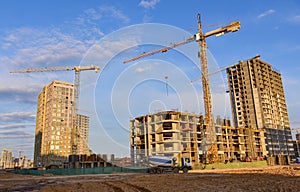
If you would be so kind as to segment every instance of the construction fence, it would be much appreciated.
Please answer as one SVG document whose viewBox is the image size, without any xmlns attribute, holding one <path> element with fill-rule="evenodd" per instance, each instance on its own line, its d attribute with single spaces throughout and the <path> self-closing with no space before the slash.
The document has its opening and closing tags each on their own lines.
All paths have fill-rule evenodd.
<svg viewBox="0 0 300 192">
<path fill-rule="evenodd" d="M 146 173 L 147 169 L 146 168 L 128 167 L 96 167 L 94 168 L 79 168 L 57 169 L 39 170 L 31 169 L 11 170 L 9 172 L 17 174 L 38 175 L 36 176 L 45 175 L 75 175 L 94 174 L 102 174 L 121 173 Z"/>
</svg>

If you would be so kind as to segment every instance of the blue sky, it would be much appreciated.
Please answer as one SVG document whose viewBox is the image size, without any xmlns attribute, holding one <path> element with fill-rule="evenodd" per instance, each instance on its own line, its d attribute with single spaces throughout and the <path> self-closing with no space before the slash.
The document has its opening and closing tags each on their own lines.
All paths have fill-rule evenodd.
<svg viewBox="0 0 300 192">
<path fill-rule="evenodd" d="M 207 39 L 209 54 L 210 72 L 220 67 L 227 66 L 260 54 L 262 60 L 267 62 L 282 73 L 291 126 L 295 128 L 300 127 L 299 113 L 300 103 L 298 99 L 299 92 L 300 53 L 300 2 L 295 0 L 279 1 L 242 1 L 238 0 L 224 1 L 199 1 L 143 0 L 122 1 L 64 0 L 41 1 L 35 0 L 3 0 L 0 9 L 0 76 L 1 80 L 0 89 L 0 147 L 12 148 L 16 156 L 18 150 L 25 150 L 25 154 L 31 158 L 33 157 L 33 150 L 37 96 L 44 85 L 48 84 L 54 79 L 73 82 L 74 72 L 15 74 L 9 74 L 9 71 L 17 69 L 59 66 L 70 66 L 95 64 L 102 67 L 101 73 L 82 72 L 82 88 L 80 108 L 91 116 L 90 147 L 97 153 L 114 153 L 120 156 L 129 155 L 129 138 L 128 134 L 129 118 L 164 109 L 178 109 L 202 114 L 201 82 L 187 83 L 199 76 L 197 52 L 197 44 L 193 43 L 169 52 L 149 57 L 140 61 L 123 65 L 121 60 L 133 57 L 139 53 L 180 41 L 197 31 L 197 13 L 200 12 L 204 31 L 212 30 L 239 19 L 242 28 L 237 32 Z M 211 77 L 215 116 L 231 117 L 227 96 L 224 92 L 227 86 L 224 82 L 225 74 L 221 73 Z M 165 76 L 168 76 L 168 96 L 166 92 Z"/>
</svg>

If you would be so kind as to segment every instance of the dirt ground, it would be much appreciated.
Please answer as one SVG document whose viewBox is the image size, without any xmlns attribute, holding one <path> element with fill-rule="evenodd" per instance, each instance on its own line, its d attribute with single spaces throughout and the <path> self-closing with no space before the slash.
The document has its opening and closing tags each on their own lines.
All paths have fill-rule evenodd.
<svg viewBox="0 0 300 192">
<path fill-rule="evenodd" d="M 300 166 L 274 166 L 270 167 L 257 169 L 258 168 L 215 170 L 195 170 L 191 171 L 187 174 L 145 174 L 125 173 L 86 175 L 62 176 L 44 175 L 46 176 L 17 175 L 0 171 L 0 191 L 42 191 L 46 192 L 51 191 L 55 191 L 59 192 L 70 191 L 78 192 L 85 191 L 101 192 L 105 191 L 112 192 L 144 192 L 179 191 L 183 192 L 206 191 L 267 191 L 300 191 Z"/>
</svg>

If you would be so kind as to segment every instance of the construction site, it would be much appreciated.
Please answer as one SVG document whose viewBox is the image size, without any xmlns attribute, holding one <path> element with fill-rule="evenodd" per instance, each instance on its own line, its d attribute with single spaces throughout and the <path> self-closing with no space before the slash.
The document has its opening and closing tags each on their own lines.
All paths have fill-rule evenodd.
<svg viewBox="0 0 300 192">
<path fill-rule="evenodd" d="M 267 153 L 264 138 L 264 132 L 261 130 L 255 130 L 244 128 L 237 128 L 230 126 L 230 120 L 217 118 L 215 126 L 216 132 L 217 158 L 205 160 L 207 151 L 202 151 L 204 133 L 207 132 L 203 117 L 196 114 L 192 114 L 184 112 L 166 111 L 135 118 L 130 122 L 131 138 L 131 157 L 133 165 L 142 166 L 143 160 L 145 157 L 152 156 L 178 156 L 176 155 L 186 156 L 191 158 L 192 166 L 199 169 L 201 164 L 230 161 L 234 160 L 245 161 L 246 157 L 250 157 L 263 160 Z"/>
<path fill-rule="evenodd" d="M 293 142 L 281 74 L 273 69 L 271 65 L 261 60 L 259 55 L 226 67 L 230 102 L 231 104 L 232 120 L 222 118 L 212 113 L 212 98 L 209 79 L 206 38 L 238 31 L 240 27 L 240 21 L 233 22 L 226 26 L 204 33 L 199 13 L 197 19 L 198 30 L 196 34 L 184 40 L 162 48 L 142 53 L 135 57 L 124 60 L 123 63 L 129 63 L 156 54 L 162 53 L 179 46 L 193 42 L 199 44 L 199 51 L 202 89 L 203 93 L 204 115 L 174 110 L 161 111 L 128 119 L 129 125 L 129 136 L 130 164 L 126 164 L 126 169 L 111 168 L 120 166 L 116 164 L 112 155 L 109 161 L 107 156 L 95 155 L 89 147 L 89 116 L 79 114 L 80 76 L 80 71 L 91 70 L 97 72 L 102 69 L 96 66 L 29 69 L 12 71 L 12 73 L 20 73 L 66 71 L 75 71 L 75 84 L 57 80 L 53 81 L 42 89 L 38 97 L 36 124 L 34 158 L 33 167 L 36 172 L 24 171 L 11 171 L 15 173 L 31 174 L 35 176 L 20 176 L 22 185 L 13 187 L 14 174 L 0 172 L 0 190 L 6 190 L 10 189 L 22 191 L 38 190 L 43 191 L 73 191 L 75 186 L 77 191 L 88 191 L 93 188 L 98 191 L 174 191 L 174 186 L 178 186 L 177 190 L 189 191 L 202 190 L 213 191 L 217 188 L 222 191 L 231 191 L 237 188 L 254 191 L 297 191 L 300 187 L 299 181 L 300 169 L 297 164 L 291 165 L 293 161 L 298 162 L 300 137 L 296 135 L 298 140 Z M 74 174 L 113 173 L 109 175 L 90 175 L 85 177 L 75 176 L 69 181 L 67 176 L 60 178 L 54 175 L 70 175 L 72 168 Z M 68 169 L 70 173 L 57 171 L 47 172 L 46 169 Z M 144 174 L 148 173 L 166 173 L 166 172 L 190 174 Z M 107 173 L 103 167 L 107 167 Z"/>
<path fill-rule="evenodd" d="M 124 64 L 130 62 L 159 53 L 167 51 L 171 49 L 194 41 L 199 42 L 199 49 L 200 65 L 202 76 L 202 87 L 204 107 L 204 116 L 173 111 L 165 112 L 138 117 L 130 121 L 131 145 L 131 156 L 133 164 L 138 164 L 142 166 L 148 157 L 155 156 L 168 156 L 181 159 L 182 157 L 190 158 L 193 167 L 204 167 L 203 164 L 211 163 L 232 161 L 232 159 L 243 161 L 247 158 L 262 159 L 266 160 L 267 156 L 285 156 L 284 164 L 290 164 L 290 158 L 295 158 L 293 143 L 284 93 L 281 76 L 280 73 L 272 69 L 271 65 L 261 60 L 259 55 L 246 61 L 241 61 L 226 68 L 233 123 L 233 127 L 230 126 L 230 121 L 217 119 L 214 123 L 214 117 L 212 113 L 212 100 L 208 69 L 206 37 L 207 38 L 213 35 L 219 36 L 231 32 L 235 32 L 239 30 L 240 26 L 240 22 L 233 22 L 225 27 L 219 28 L 203 34 L 200 16 L 198 13 L 198 33 L 188 39 L 157 50 L 146 52 L 127 60 L 124 60 Z M 268 161 L 274 164 L 273 160 Z"/>
</svg>

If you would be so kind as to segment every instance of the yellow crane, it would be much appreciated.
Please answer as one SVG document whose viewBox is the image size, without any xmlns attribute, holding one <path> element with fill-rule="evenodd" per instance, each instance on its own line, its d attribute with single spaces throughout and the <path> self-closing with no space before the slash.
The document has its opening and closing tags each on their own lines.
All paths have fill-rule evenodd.
<svg viewBox="0 0 300 192">
<path fill-rule="evenodd" d="M 235 21 L 224 27 L 219 28 L 205 33 L 203 33 L 202 28 L 200 14 L 198 13 L 197 17 L 198 21 L 197 25 L 198 29 L 198 32 L 185 40 L 181 41 L 159 49 L 143 53 L 129 59 L 123 61 L 124 64 L 130 62 L 149 56 L 159 53 L 163 53 L 173 48 L 192 42 L 198 42 L 199 46 L 200 67 L 202 74 L 202 86 L 204 103 L 205 119 L 206 129 L 207 133 L 205 137 L 206 139 L 206 144 L 209 148 L 206 156 L 212 164 L 217 158 L 217 147 L 215 143 L 214 129 L 214 125 L 212 117 L 212 102 L 209 83 L 208 65 L 207 58 L 206 50 L 207 50 L 206 38 L 214 35 L 219 36 L 230 32 L 234 32 L 238 31 L 240 27 L 240 21 Z"/>
<path fill-rule="evenodd" d="M 75 102 L 74 100 L 75 111 L 77 111 L 78 110 L 79 102 L 80 81 L 80 72 L 83 71 L 89 70 L 93 70 L 96 72 L 97 72 L 101 69 L 97 66 L 93 66 L 93 65 L 91 66 L 69 66 L 65 67 L 63 66 L 44 68 L 32 68 L 17 70 L 10 71 L 10 73 L 22 73 L 41 72 L 47 72 L 66 71 L 75 71 L 75 79 L 74 83 L 75 91 Z"/>
<path fill-rule="evenodd" d="M 97 73 L 100 69 L 100 67 L 91 65 L 92 66 L 65 66 L 67 67 L 62 66 L 45 68 L 31 68 L 19 70 L 10 71 L 10 73 L 22 73 L 41 72 L 48 72 L 67 71 L 75 71 L 75 76 L 74 87 L 75 91 L 74 108 L 75 116 L 74 114 L 75 122 L 74 130 L 76 135 L 74 141 L 74 143 L 72 147 L 73 154 L 76 154 L 77 148 L 77 137 L 80 137 L 79 131 L 78 131 L 76 114 L 78 114 L 79 99 L 80 85 L 80 72 L 82 71 L 93 70 Z"/>
<path fill-rule="evenodd" d="M 232 67 L 230 66 L 226 66 L 228 67 L 224 67 L 220 68 L 217 70 L 207 74 L 210 75 L 208 76 L 214 75 L 221 72 L 227 70 L 225 69 Z M 191 83 L 193 83 L 201 79 L 201 77 L 198 77 L 192 80 L 191 79 Z"/>
</svg>

